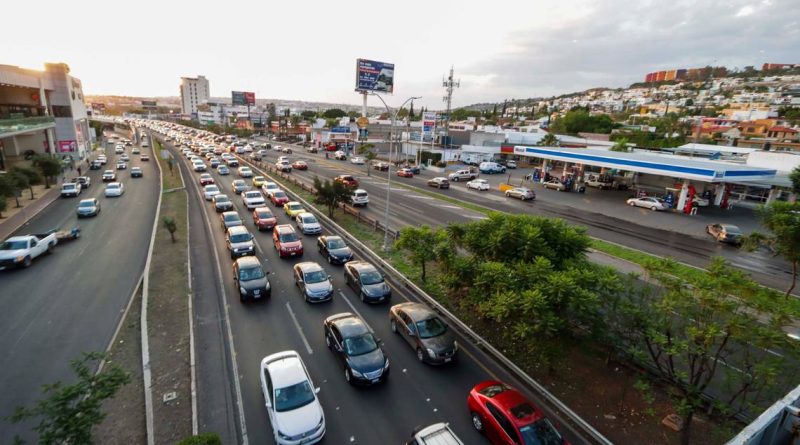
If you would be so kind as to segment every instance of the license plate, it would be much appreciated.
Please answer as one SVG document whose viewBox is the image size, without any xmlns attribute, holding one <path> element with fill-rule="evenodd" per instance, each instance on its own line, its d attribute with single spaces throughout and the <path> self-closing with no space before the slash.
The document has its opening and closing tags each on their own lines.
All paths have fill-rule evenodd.
<svg viewBox="0 0 800 445">
<path fill-rule="evenodd" d="M 372 378 L 371 383 L 375 384 L 373 383 L 378 383 L 380 379 L 373 379 Z"/>
<path fill-rule="evenodd" d="M 260 295 L 260 290 L 255 290 L 254 293 L 256 296 Z"/>
<path fill-rule="evenodd" d="M 446 362 L 448 362 L 452 361 L 452 358 L 450 357 L 448 357 L 443 360 Z"/>
<path fill-rule="evenodd" d="M 296 252 L 291 252 L 290 254 L 291 256 L 295 256 L 296 254 Z"/>
</svg>

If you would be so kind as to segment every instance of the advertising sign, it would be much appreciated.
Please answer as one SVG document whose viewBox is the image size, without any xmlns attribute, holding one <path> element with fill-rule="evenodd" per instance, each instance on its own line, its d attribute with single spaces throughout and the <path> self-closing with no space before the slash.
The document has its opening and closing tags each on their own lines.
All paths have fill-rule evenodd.
<svg viewBox="0 0 800 445">
<path fill-rule="evenodd" d="M 255 105 L 255 93 L 253 92 L 232 91 L 232 105 Z"/>
<path fill-rule="evenodd" d="M 394 64 L 364 59 L 357 59 L 356 80 L 356 91 L 365 92 L 378 92 L 393 93 L 394 75 Z"/>
<path fill-rule="evenodd" d="M 334 133 L 343 133 L 347 134 L 351 133 L 350 127 L 344 126 L 338 126 L 336 127 L 332 127 L 331 132 Z"/>
<path fill-rule="evenodd" d="M 100 111 L 104 111 L 105 109 L 105 104 L 101 103 L 91 103 L 91 107 L 93 110 Z"/>
<path fill-rule="evenodd" d="M 422 118 L 422 140 L 425 141 L 433 139 L 436 123 L 436 112 L 424 112 Z"/>
<path fill-rule="evenodd" d="M 156 101 L 143 101 L 145 100 L 141 101 L 142 107 L 145 109 L 153 109 L 157 108 L 157 106 Z"/>
<path fill-rule="evenodd" d="M 65 153 L 66 152 L 76 152 L 77 150 L 77 141 L 73 140 L 68 140 L 70 141 L 58 141 L 59 152 Z"/>
</svg>

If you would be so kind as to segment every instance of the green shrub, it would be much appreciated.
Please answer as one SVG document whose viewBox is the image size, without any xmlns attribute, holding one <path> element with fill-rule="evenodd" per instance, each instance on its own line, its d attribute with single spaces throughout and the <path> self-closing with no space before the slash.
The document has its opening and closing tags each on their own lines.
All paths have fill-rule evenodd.
<svg viewBox="0 0 800 445">
<path fill-rule="evenodd" d="M 204 433 L 199 435 L 190 437 L 183 440 L 176 445 L 222 445 L 222 441 L 218 434 L 214 433 Z"/>
</svg>

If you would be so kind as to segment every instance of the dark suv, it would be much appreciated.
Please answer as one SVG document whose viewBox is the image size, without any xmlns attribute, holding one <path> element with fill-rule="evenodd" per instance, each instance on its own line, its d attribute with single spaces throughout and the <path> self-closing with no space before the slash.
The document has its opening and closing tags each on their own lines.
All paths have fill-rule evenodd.
<svg viewBox="0 0 800 445">
<path fill-rule="evenodd" d="M 352 261 L 345 264 L 344 271 L 345 282 L 357 292 L 362 302 L 382 302 L 391 299 L 391 290 L 386 283 L 382 274 L 371 264 L 361 261 Z"/>
<path fill-rule="evenodd" d="M 270 297 L 271 291 L 271 287 L 266 274 L 259 260 L 253 256 L 248 256 L 237 259 L 234 263 L 233 268 L 234 281 L 238 288 L 240 297 L 240 301 L 244 302 L 248 299 L 261 299 Z"/>
</svg>

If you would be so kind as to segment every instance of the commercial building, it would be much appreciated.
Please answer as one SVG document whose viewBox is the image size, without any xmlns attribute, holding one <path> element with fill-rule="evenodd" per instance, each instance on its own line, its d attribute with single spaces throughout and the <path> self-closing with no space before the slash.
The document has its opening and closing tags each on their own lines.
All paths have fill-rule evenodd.
<svg viewBox="0 0 800 445">
<path fill-rule="evenodd" d="M 84 159 L 91 148 L 91 140 L 81 81 L 69 74 L 70 70 L 67 64 L 59 63 L 47 63 L 44 71 L 29 69 L 8 65 L 0 65 L 0 170 L 4 170 L 16 163 L 21 162 L 35 154 L 52 153 L 74 161 Z"/>
<path fill-rule="evenodd" d="M 208 102 L 210 97 L 209 81 L 203 76 L 195 77 L 182 77 L 180 86 L 181 106 L 182 114 L 197 120 L 197 106 Z"/>
</svg>

